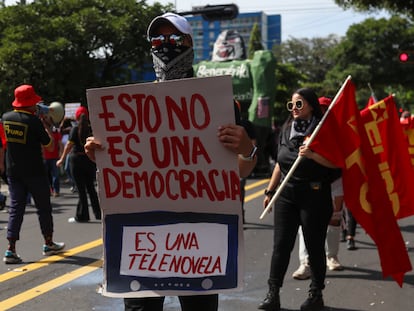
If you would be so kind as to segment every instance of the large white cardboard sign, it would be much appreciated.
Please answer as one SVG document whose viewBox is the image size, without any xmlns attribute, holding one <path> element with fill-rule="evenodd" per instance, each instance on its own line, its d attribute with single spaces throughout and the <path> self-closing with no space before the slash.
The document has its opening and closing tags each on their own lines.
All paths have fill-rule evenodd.
<svg viewBox="0 0 414 311">
<path fill-rule="evenodd" d="M 236 155 L 222 146 L 217 137 L 218 127 L 235 121 L 231 76 L 177 80 L 159 83 L 138 84 L 86 90 L 94 137 L 102 143 L 105 149 L 96 153 L 100 202 L 103 213 L 103 235 L 105 252 L 104 265 L 104 295 L 115 297 L 140 297 L 166 295 L 191 295 L 203 293 L 213 293 L 241 289 L 243 274 L 243 236 L 240 197 L 240 185 Z"/>
</svg>

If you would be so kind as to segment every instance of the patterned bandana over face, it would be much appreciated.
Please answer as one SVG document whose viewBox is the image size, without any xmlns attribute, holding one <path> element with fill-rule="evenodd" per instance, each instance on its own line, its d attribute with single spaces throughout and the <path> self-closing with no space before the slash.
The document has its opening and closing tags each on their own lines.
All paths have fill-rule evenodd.
<svg viewBox="0 0 414 311">
<path fill-rule="evenodd" d="M 307 129 L 311 123 L 311 120 L 296 119 L 295 121 L 294 119 L 294 127 L 296 131 L 300 133 L 304 133 Z"/>
<path fill-rule="evenodd" d="M 152 59 L 153 57 L 154 70 L 158 81 L 163 81 L 184 78 L 188 78 L 193 77 L 193 68 L 192 66 L 194 58 L 194 53 L 193 48 L 181 45 L 179 46 L 169 43 L 164 43 L 160 45 L 151 49 Z"/>
<path fill-rule="evenodd" d="M 291 139 L 297 137 L 305 137 L 309 135 L 317 125 L 317 119 L 313 116 L 310 120 L 296 119 L 292 122 L 292 124 L 291 131 L 289 139 Z"/>
</svg>

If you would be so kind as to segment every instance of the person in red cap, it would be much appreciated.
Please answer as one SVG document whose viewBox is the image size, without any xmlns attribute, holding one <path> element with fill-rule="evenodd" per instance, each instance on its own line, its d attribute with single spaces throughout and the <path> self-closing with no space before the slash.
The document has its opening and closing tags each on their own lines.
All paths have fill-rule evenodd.
<svg viewBox="0 0 414 311">
<path fill-rule="evenodd" d="M 96 164 L 87 157 L 84 149 L 84 145 L 87 137 L 92 135 L 89 120 L 89 114 L 87 108 L 83 106 L 79 106 L 75 112 L 75 118 L 78 124 L 71 129 L 68 141 L 60 158 L 57 162 L 57 166 L 59 167 L 63 165 L 67 155 L 71 152 L 70 161 L 71 175 L 73 178 L 78 191 L 79 199 L 77 206 L 75 217 L 69 218 L 68 222 L 72 223 L 89 222 L 90 218 L 88 204 L 88 194 L 90 199 L 92 208 L 94 215 L 97 220 L 101 220 L 101 211 L 97 192 L 95 188 L 96 168 Z"/>
<path fill-rule="evenodd" d="M 6 113 L 2 117 L 7 144 L 6 163 L 6 170 L 11 200 L 7 230 L 8 247 L 2 260 L 7 264 L 17 264 L 23 261 L 16 252 L 16 242 L 20 237 L 20 232 L 23 221 L 28 194 L 30 193 L 34 199 L 42 234 L 44 238 L 43 255 L 47 256 L 59 253 L 66 245 L 62 242 L 53 242 L 53 235 L 54 230 L 48 177 L 43 163 L 42 152 L 42 145 L 51 150 L 53 146 L 52 134 L 49 129 L 40 118 L 36 116 L 36 104 L 43 100 L 35 92 L 34 88 L 30 85 L 21 85 L 14 90 L 15 99 L 12 104 L 14 110 Z"/>
</svg>

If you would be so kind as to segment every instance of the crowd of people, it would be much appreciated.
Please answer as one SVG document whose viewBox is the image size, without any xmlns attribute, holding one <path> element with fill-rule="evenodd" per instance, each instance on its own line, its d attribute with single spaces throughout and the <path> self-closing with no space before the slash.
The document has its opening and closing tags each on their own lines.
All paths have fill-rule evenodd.
<svg viewBox="0 0 414 311">
<path fill-rule="evenodd" d="M 274 157 L 275 165 L 264 194 L 263 207 L 267 206 L 282 180 L 286 177 L 296 158 L 301 155 L 302 160 L 290 178 L 272 209 L 274 225 L 273 234 L 273 250 L 270 264 L 267 295 L 257 307 L 262 310 L 274 311 L 281 310 L 280 292 L 290 261 L 290 257 L 298 236 L 300 266 L 292 275 L 293 279 L 302 280 L 310 279 L 308 296 L 301 306 L 301 311 L 315 311 L 324 309 L 323 293 L 327 270 L 345 270 L 338 257 L 340 241 L 345 242 L 347 250 L 356 250 L 355 239 L 357 223 L 344 203 L 340 170 L 319 154 L 312 151 L 304 142 L 315 129 L 330 101 L 328 97 L 319 97 L 311 88 L 301 88 L 293 92 L 287 106 L 290 115 L 281 128 Z M 95 177 L 96 171 L 95 152 L 104 147 L 93 136 L 87 108 L 81 106 L 76 111 L 74 120 L 66 118 L 59 124 L 53 124 L 49 118 L 36 116 L 36 104 L 42 100 L 31 85 L 21 85 L 15 89 L 15 99 L 12 104 L 13 110 L 2 115 L 2 124 L 13 130 L 7 131 L 0 141 L 0 172 L 9 188 L 10 200 L 7 234 L 8 246 L 3 259 L 6 264 L 14 264 L 23 262 L 16 250 L 16 243 L 19 239 L 28 195 L 33 197 L 44 241 L 42 250 L 44 255 L 56 254 L 64 249 L 65 244 L 53 240 L 54 227 L 50 197 L 60 196 L 60 176 L 64 173 L 79 196 L 76 213 L 67 221 L 77 223 L 90 221 L 88 196 L 95 219 L 100 220 L 102 215 L 96 190 Z M 165 81 L 192 77 L 194 56 L 192 30 L 186 18 L 173 13 L 167 13 L 155 18 L 150 24 L 147 30 L 157 81 Z M 242 184 L 252 171 L 256 162 L 255 135 L 248 125 L 239 118 L 237 105 L 235 101 L 236 124 L 223 126 L 219 130 L 218 138 L 224 147 L 239 155 L 238 165 Z M 183 310 L 218 311 L 219 298 L 217 294 L 178 296 Z M 163 310 L 164 297 L 124 298 L 125 310 Z M 406 113 L 401 120 L 402 124 L 408 124 L 411 119 Z M 0 208 L 4 208 L 7 198 L 0 196 Z"/>
</svg>

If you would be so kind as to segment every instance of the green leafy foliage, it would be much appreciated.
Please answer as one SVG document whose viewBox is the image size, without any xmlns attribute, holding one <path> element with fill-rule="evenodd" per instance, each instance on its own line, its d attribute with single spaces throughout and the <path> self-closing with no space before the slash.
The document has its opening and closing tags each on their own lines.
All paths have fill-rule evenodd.
<svg viewBox="0 0 414 311">
<path fill-rule="evenodd" d="M 406 19 L 395 16 L 389 19 L 368 19 L 361 23 L 351 26 L 348 30 L 345 38 L 334 48 L 333 55 L 336 62 L 335 66 L 328 73 L 325 82 L 327 85 L 334 86 L 348 75 L 352 75 L 352 79 L 356 84 L 358 90 L 365 90 L 365 94 L 369 94 L 368 89 L 368 84 L 370 82 L 376 93 L 377 97 L 381 98 L 389 94 L 386 90 L 402 87 L 408 90 L 412 87 L 412 82 L 414 78 L 413 66 L 408 64 L 403 64 L 398 61 L 398 52 L 402 49 L 414 49 L 414 29 L 412 24 Z M 358 98 L 359 102 L 366 103 L 366 98 Z"/>
<path fill-rule="evenodd" d="M 170 8 L 156 3 L 152 6 L 147 5 L 145 1 L 125 0 L 35 0 L 29 4 L 8 6 L 0 9 L 0 81 L 0 106 L 2 112 L 10 108 L 14 87 L 24 83 L 32 84 L 46 102 L 56 100 L 64 102 L 76 101 L 85 102 L 85 92 L 87 88 L 127 83 L 132 82 L 131 69 L 139 73 L 145 63 L 149 62 L 149 47 L 146 38 L 146 28 L 152 18 Z"/>
<path fill-rule="evenodd" d="M 369 18 L 361 23 L 352 25 L 348 30 L 345 36 L 341 38 L 330 36 L 323 38 L 292 38 L 284 42 L 279 48 L 275 48 L 274 52 L 280 64 L 290 64 L 299 74 L 296 81 L 290 81 L 287 87 L 292 92 L 298 87 L 313 87 L 318 94 L 333 97 L 349 74 L 357 87 L 357 100 L 360 106 L 365 106 L 371 93 L 368 84 L 370 83 L 375 93 L 376 97 L 380 99 L 392 93 L 396 94 L 396 100 L 399 105 L 407 109 L 414 104 L 413 100 L 412 83 L 414 76 L 414 64 L 405 64 L 398 61 L 399 50 L 407 50 L 414 51 L 414 27 L 412 22 L 408 19 L 393 15 L 389 20 L 384 18 L 378 19 Z M 276 107 L 282 101 L 278 91 Z M 291 70 L 283 74 L 292 74 Z"/>
<path fill-rule="evenodd" d="M 392 13 L 398 14 L 413 18 L 414 16 L 414 0 L 380 0 L 382 1 L 374 0 L 335 0 L 335 3 L 342 7 L 346 9 L 352 8 L 356 10 L 363 11 L 371 11 L 384 9 Z"/>
<path fill-rule="evenodd" d="M 314 38 L 310 39 L 306 38 L 291 38 L 280 45 L 274 47 L 274 53 L 278 61 L 276 72 L 277 87 L 275 109 L 276 114 L 275 117 L 278 121 L 285 119 L 288 114 L 286 110 L 286 101 L 290 99 L 292 92 L 301 87 L 311 87 L 319 94 L 328 96 L 336 93 L 337 88 L 325 84 L 324 81 L 327 74 L 335 65 L 335 60 L 332 56 L 332 52 L 334 48 L 340 41 L 339 37 L 332 35 L 325 38 Z"/>
</svg>

